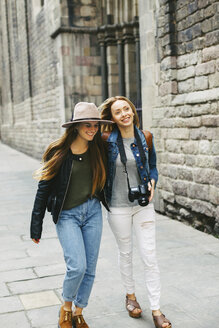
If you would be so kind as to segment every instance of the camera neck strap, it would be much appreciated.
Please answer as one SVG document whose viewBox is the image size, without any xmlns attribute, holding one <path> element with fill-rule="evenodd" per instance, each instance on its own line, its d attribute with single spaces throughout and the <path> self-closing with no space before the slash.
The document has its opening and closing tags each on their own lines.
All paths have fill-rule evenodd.
<svg viewBox="0 0 219 328">
<path fill-rule="evenodd" d="M 128 175 L 127 167 L 126 165 L 127 161 L 127 157 L 126 155 L 122 137 L 120 131 L 118 131 L 117 143 L 119 150 L 121 161 L 123 163 L 125 172 L 127 176 L 127 181 L 129 189 L 130 187 L 130 185 Z M 141 140 L 136 128 L 134 126 L 134 133 L 137 144 L 142 162 L 145 167 L 146 160 L 146 157 L 144 152 Z M 149 179 L 150 181 L 150 176 L 146 166 L 146 171 Z"/>
<path fill-rule="evenodd" d="M 123 142 L 122 137 L 120 131 L 118 131 L 117 145 L 118 145 L 121 161 L 122 162 L 124 166 L 124 170 L 127 176 L 127 181 L 128 187 L 130 190 L 130 185 L 129 180 L 128 173 L 126 165 L 127 161 L 127 157 L 125 151 Z"/>
</svg>

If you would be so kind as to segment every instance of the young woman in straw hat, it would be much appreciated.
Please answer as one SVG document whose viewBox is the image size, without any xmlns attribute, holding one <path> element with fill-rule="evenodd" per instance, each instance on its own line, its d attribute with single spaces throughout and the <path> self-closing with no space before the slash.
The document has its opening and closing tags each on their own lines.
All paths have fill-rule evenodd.
<svg viewBox="0 0 219 328">
<path fill-rule="evenodd" d="M 31 239 L 38 244 L 41 237 L 43 220 L 46 208 L 51 212 L 56 228 L 58 237 L 62 247 L 66 264 L 66 273 L 63 285 L 63 297 L 64 303 L 61 307 L 59 317 L 58 328 L 65 328 L 84 328 L 88 327 L 82 315 L 83 308 L 87 306 L 94 280 L 102 229 L 102 214 L 100 200 L 107 207 L 104 196 L 103 189 L 106 180 L 104 148 L 100 132 L 100 124 L 110 124 L 111 121 L 100 119 L 97 107 L 92 103 L 81 102 L 75 105 L 73 120 L 62 125 L 67 130 L 60 138 L 50 144 L 43 156 L 43 168 L 37 172 L 39 182 L 32 213 L 31 226 Z M 75 307 L 72 313 L 72 306 L 73 301 Z"/>
<path fill-rule="evenodd" d="M 106 187 L 106 198 L 110 207 L 109 218 L 109 223 L 119 248 L 119 259 L 121 275 L 126 291 L 126 307 L 131 317 L 136 318 L 140 318 L 142 310 L 135 296 L 135 289 L 132 271 L 132 230 L 135 230 L 139 250 L 144 264 L 146 285 L 148 292 L 149 301 L 155 326 L 158 328 L 171 328 L 171 322 L 160 312 L 160 276 L 156 256 L 155 233 L 155 213 L 152 201 L 154 193 L 155 186 L 158 179 L 158 174 L 156 166 L 156 154 L 151 132 L 143 133 L 139 128 L 139 122 L 137 113 L 135 107 L 131 101 L 125 97 L 119 96 L 115 96 L 107 99 L 99 108 L 102 109 L 101 118 L 114 121 L 114 126 L 107 125 L 102 128 L 109 133 L 103 132 L 102 136 L 108 143 L 108 169 Z"/>
</svg>

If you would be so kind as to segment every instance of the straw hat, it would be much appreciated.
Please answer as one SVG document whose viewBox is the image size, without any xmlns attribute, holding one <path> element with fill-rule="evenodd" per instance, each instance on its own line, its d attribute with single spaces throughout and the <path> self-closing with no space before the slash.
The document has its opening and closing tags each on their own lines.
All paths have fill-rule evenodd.
<svg viewBox="0 0 219 328">
<path fill-rule="evenodd" d="M 94 103 L 82 102 L 80 102 L 75 105 L 74 110 L 71 121 L 67 122 L 62 125 L 62 127 L 67 128 L 71 126 L 72 124 L 77 123 L 91 121 L 97 121 L 102 124 L 108 124 L 113 123 L 112 121 L 108 120 L 102 120 L 100 117 L 99 111 Z"/>
</svg>

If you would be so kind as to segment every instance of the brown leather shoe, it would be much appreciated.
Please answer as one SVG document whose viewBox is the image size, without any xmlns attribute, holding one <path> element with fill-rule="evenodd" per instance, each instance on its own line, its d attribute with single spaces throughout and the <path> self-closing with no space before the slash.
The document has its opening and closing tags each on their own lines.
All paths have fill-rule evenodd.
<svg viewBox="0 0 219 328">
<path fill-rule="evenodd" d="M 59 317 L 58 327 L 61 328 L 72 328 L 72 311 L 67 311 L 63 308 L 65 307 L 63 305 L 60 310 Z"/>
<path fill-rule="evenodd" d="M 172 328 L 171 322 L 166 318 L 164 314 L 162 314 L 158 316 L 153 315 L 153 312 L 152 314 L 153 320 L 156 328 L 162 328 L 164 323 L 168 323 L 168 326 L 164 327 L 167 328 Z"/>
<path fill-rule="evenodd" d="M 85 321 L 83 317 L 83 315 L 73 315 L 72 319 L 73 327 L 74 328 L 89 328 L 89 327 Z"/>
<path fill-rule="evenodd" d="M 139 304 L 135 298 L 135 300 L 129 299 L 127 295 L 126 296 L 126 308 L 129 313 L 129 316 L 133 318 L 140 318 L 141 316 L 141 312 L 139 312 L 135 313 L 134 310 L 136 309 L 140 309 L 141 311 L 141 308 Z"/>
</svg>

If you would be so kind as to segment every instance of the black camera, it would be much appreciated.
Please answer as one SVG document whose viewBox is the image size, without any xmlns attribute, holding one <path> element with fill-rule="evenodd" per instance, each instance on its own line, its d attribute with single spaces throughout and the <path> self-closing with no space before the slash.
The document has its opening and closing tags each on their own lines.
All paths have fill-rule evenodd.
<svg viewBox="0 0 219 328">
<path fill-rule="evenodd" d="M 137 199 L 140 206 L 147 206 L 149 202 L 148 197 L 149 199 L 150 193 L 150 192 L 147 187 L 146 187 L 143 185 L 138 185 L 138 187 L 134 187 L 130 188 L 129 189 L 128 197 L 130 202 L 134 202 L 135 199 Z"/>
</svg>

